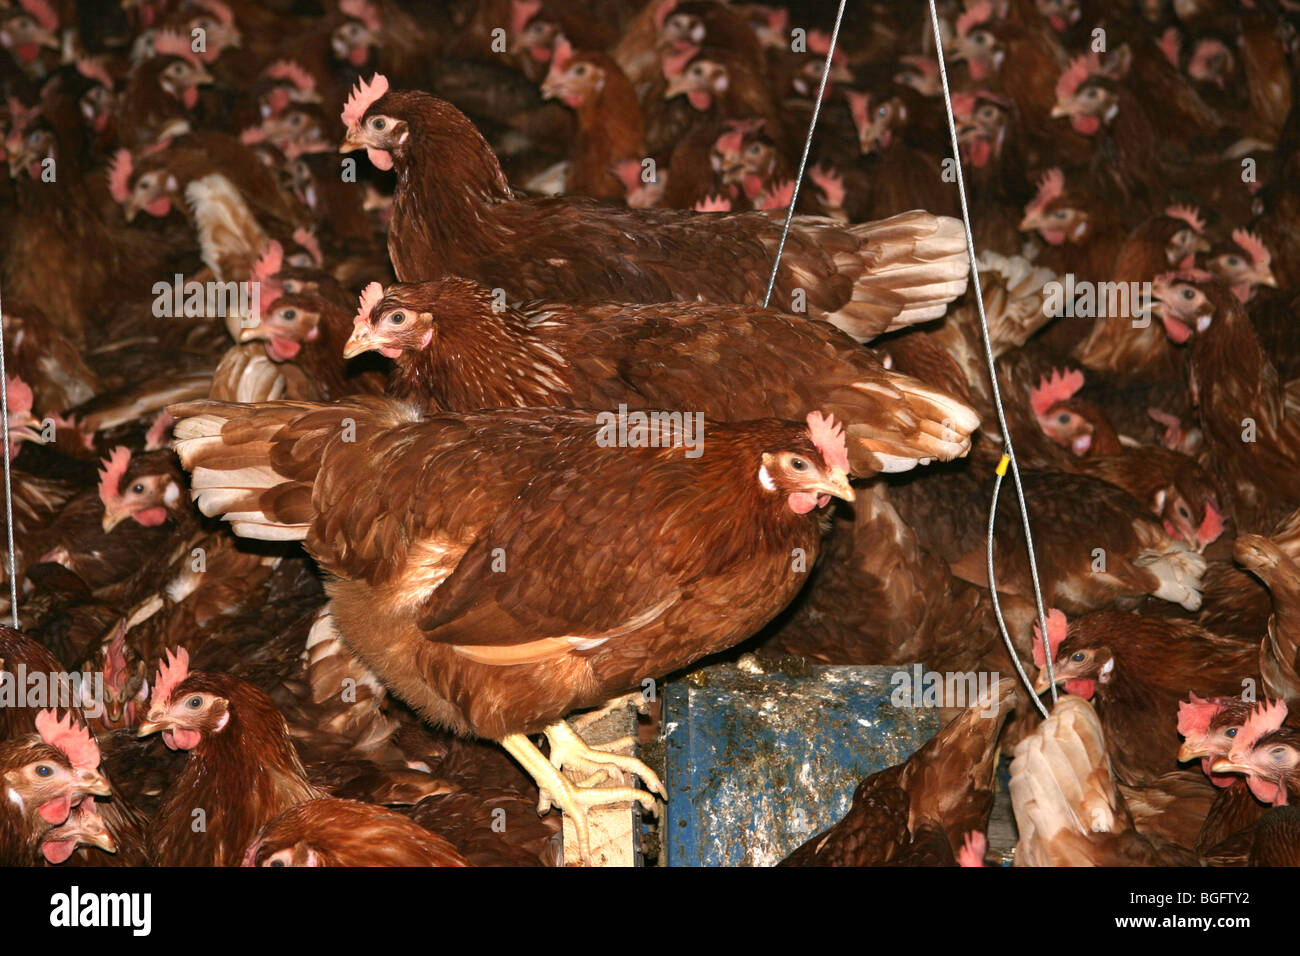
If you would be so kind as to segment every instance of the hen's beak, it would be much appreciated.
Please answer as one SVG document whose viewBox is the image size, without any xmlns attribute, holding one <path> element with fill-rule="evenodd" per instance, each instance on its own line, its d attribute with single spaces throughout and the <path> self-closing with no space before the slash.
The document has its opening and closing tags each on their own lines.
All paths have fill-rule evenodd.
<svg viewBox="0 0 1300 956">
<path fill-rule="evenodd" d="M 31 38 L 40 46 L 53 49 L 60 49 L 61 45 L 59 38 L 54 31 L 43 28 L 38 28 L 30 34 Z"/>
<path fill-rule="evenodd" d="M 839 498 L 847 502 L 853 502 L 855 498 L 855 493 L 849 482 L 848 476 L 842 469 L 832 468 L 828 477 L 816 485 L 814 490 Z"/>
<path fill-rule="evenodd" d="M 1203 746 L 1191 741 L 1185 741 L 1180 748 L 1177 755 L 1177 761 L 1184 762 L 1199 759 L 1209 755 L 1210 751 L 1204 749 Z"/>
<path fill-rule="evenodd" d="M 684 73 L 672 79 L 669 83 L 665 91 L 663 98 L 666 102 L 676 96 L 689 92 L 690 88 Z"/>
<path fill-rule="evenodd" d="M 1261 273 L 1256 273 L 1253 278 L 1257 284 L 1274 288 L 1278 288 L 1278 284 L 1271 270 L 1266 270 Z"/>
<path fill-rule="evenodd" d="M 129 517 L 129 513 L 117 513 L 106 509 L 101 522 L 101 526 L 104 533 L 109 533 L 119 524 L 124 520 Z"/>
<path fill-rule="evenodd" d="M 1052 118 L 1062 118 L 1072 115 L 1071 110 L 1067 105 L 1059 104 L 1060 103 L 1054 105 L 1049 115 Z"/>
<path fill-rule="evenodd" d="M 366 148 L 368 144 L 364 142 L 364 132 L 356 127 L 350 126 L 347 131 L 343 140 L 339 148 L 339 153 L 344 154 L 361 149 Z"/>
<path fill-rule="evenodd" d="M 194 82 L 195 85 L 210 85 L 214 83 L 214 78 L 211 73 L 201 68 L 195 73 Z"/>
<path fill-rule="evenodd" d="M 106 830 L 100 830 L 93 833 L 87 833 L 83 835 L 83 839 L 86 845 L 94 846 L 109 853 L 116 853 L 117 846 L 111 834 Z"/>
<path fill-rule="evenodd" d="M 1018 227 L 1019 231 L 1033 231 L 1039 228 L 1041 224 L 1041 219 L 1036 215 L 1030 214 L 1023 217 Z"/>
<path fill-rule="evenodd" d="M 1249 774 L 1252 768 L 1247 765 L 1236 762 L 1230 757 L 1217 759 L 1211 766 L 1211 771 L 1215 773 L 1240 773 Z"/>
<path fill-rule="evenodd" d="M 108 796 L 112 795 L 112 790 L 106 778 L 97 770 L 89 770 L 78 772 L 78 787 L 87 793 L 102 796 Z"/>
<path fill-rule="evenodd" d="M 1049 691 L 1051 685 L 1046 668 L 1042 668 L 1039 672 L 1034 684 L 1034 690 L 1036 694 L 1042 694 Z"/>
<path fill-rule="evenodd" d="M 343 358 L 348 359 L 369 351 L 376 347 L 372 343 L 372 329 L 363 322 L 359 322 L 354 325 L 353 331 L 343 350 Z"/>
<path fill-rule="evenodd" d="M 236 341 L 241 344 L 262 340 L 265 336 L 261 323 L 240 330 Z"/>
<path fill-rule="evenodd" d="M 170 723 L 164 718 L 157 718 L 155 719 L 147 718 L 136 727 L 137 737 L 145 737 L 162 730 L 168 729 Z"/>
</svg>

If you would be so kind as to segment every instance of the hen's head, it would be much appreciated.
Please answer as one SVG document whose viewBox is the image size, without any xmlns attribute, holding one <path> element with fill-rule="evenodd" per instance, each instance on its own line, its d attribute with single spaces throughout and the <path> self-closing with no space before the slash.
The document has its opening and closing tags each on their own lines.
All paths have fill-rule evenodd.
<svg viewBox="0 0 1300 956">
<path fill-rule="evenodd" d="M 1153 306 L 1160 316 L 1168 336 L 1175 344 L 1185 344 L 1193 335 L 1207 332 L 1217 316 L 1233 297 L 1228 289 L 1212 279 L 1208 273 L 1197 270 L 1185 270 L 1180 272 L 1160 275 L 1153 280 L 1152 290 L 1155 301 Z"/>
<path fill-rule="evenodd" d="M 15 377 L 7 380 L 8 404 L 9 408 L 8 421 L 10 443 L 8 453 L 10 460 L 16 457 L 20 450 L 22 441 L 30 441 L 42 444 L 46 441 L 40 430 L 42 422 L 34 413 L 34 395 L 31 388 L 20 378 Z"/>
<path fill-rule="evenodd" d="M 1052 609 L 1047 616 L 1049 646 L 1053 655 L 1053 677 L 1057 685 L 1064 685 L 1066 692 L 1090 700 L 1096 692 L 1098 685 L 1108 683 L 1115 677 L 1115 660 L 1111 650 L 1094 635 L 1078 632 L 1069 635 L 1067 618 L 1059 609 Z M 1034 690 L 1041 694 L 1049 689 L 1045 658 L 1039 626 L 1035 623 L 1032 650 L 1034 663 L 1041 669 Z"/>
<path fill-rule="evenodd" d="M 1205 37 L 1198 40 L 1188 60 L 1186 68 L 1189 76 L 1197 82 L 1209 84 L 1221 89 L 1225 87 L 1235 68 L 1235 59 L 1228 43 L 1215 37 Z"/>
<path fill-rule="evenodd" d="M 1051 245 L 1061 245 L 1067 242 L 1082 243 L 1090 237 L 1092 224 L 1091 216 L 1088 210 L 1067 193 L 1064 173 L 1058 168 L 1052 168 L 1041 177 L 1036 196 L 1026 207 L 1019 229 L 1023 231 L 1037 231 L 1042 238 Z"/>
<path fill-rule="evenodd" d="M 1239 731 L 1227 757 L 1216 760 L 1211 766 L 1215 773 L 1244 773 L 1254 796 L 1267 804 L 1282 805 L 1287 803 L 1287 781 L 1300 767 L 1300 731 L 1283 726 L 1288 710 L 1284 701 L 1260 703 L 1252 710 Z"/>
<path fill-rule="evenodd" d="M 1199 552 L 1222 535 L 1224 522 L 1217 495 L 1209 479 L 1198 476 L 1189 481 L 1186 476 L 1179 476 L 1164 487 L 1157 489 L 1151 508 L 1161 519 L 1166 532 L 1172 537 L 1183 541 Z"/>
<path fill-rule="evenodd" d="M 1178 733 L 1185 738 L 1178 753 L 1179 762 L 1201 759 L 1203 771 L 1216 786 L 1225 787 L 1231 784 L 1234 778 L 1230 775 L 1214 773 L 1211 768 L 1216 761 L 1227 756 L 1236 744 L 1238 735 L 1248 719 L 1253 708 L 1252 704 L 1237 697 L 1220 697 L 1203 699 L 1192 693 L 1187 701 L 1180 702 L 1178 714 Z"/>
<path fill-rule="evenodd" d="M 1035 0 L 1035 4 L 1038 11 L 1047 21 L 1054 31 L 1059 33 L 1064 32 L 1080 20 L 1082 12 L 1079 0 Z"/>
<path fill-rule="evenodd" d="M 1119 88 L 1114 80 L 1099 74 L 1101 67 L 1096 53 L 1076 58 L 1061 75 L 1056 86 L 1056 102 L 1050 114 L 1052 118 L 1068 117 L 1073 128 L 1082 135 L 1093 136 L 1113 121 L 1119 110 Z"/>
<path fill-rule="evenodd" d="M 158 64 L 158 83 L 164 91 L 182 102 L 186 109 L 193 110 L 198 104 L 200 86 L 213 84 L 214 78 L 203 66 L 199 54 L 195 52 L 188 34 L 184 36 L 171 30 L 161 30 L 154 37 L 154 51 Z"/>
<path fill-rule="evenodd" d="M 156 674 L 145 719 L 136 730 L 141 737 L 161 731 L 164 742 L 169 749 L 192 750 L 200 745 L 206 737 L 223 732 L 229 723 L 231 711 L 229 695 L 226 691 L 229 678 L 198 672 L 190 673 L 188 652 L 183 647 L 167 653 Z"/>
<path fill-rule="evenodd" d="M 48 0 L 25 0 L 19 5 L 0 10 L 0 44 L 14 56 L 20 65 L 25 67 L 38 59 L 42 48 L 59 49 L 58 24 L 57 15 Z"/>
<path fill-rule="evenodd" d="M 242 38 L 235 22 L 233 11 L 223 0 L 196 0 L 200 11 L 189 18 L 184 24 L 183 31 L 186 35 L 195 36 L 194 30 L 202 30 L 205 38 L 205 50 L 196 54 L 203 62 L 212 63 L 226 50 L 239 47 Z"/>
<path fill-rule="evenodd" d="M 357 69 L 364 67 L 370 59 L 372 50 L 378 50 L 382 45 L 382 23 L 379 11 L 369 0 L 340 0 L 339 6 L 343 19 L 330 35 L 330 47 L 335 58 L 348 64 Z"/>
<path fill-rule="evenodd" d="M 780 155 L 774 144 L 762 131 L 763 123 L 760 119 L 730 123 L 727 131 L 718 137 L 711 149 L 711 163 L 724 185 L 738 185 L 743 187 L 747 198 L 755 198 L 775 173 Z"/>
<path fill-rule="evenodd" d="M 762 450 L 757 480 L 764 493 L 781 497 L 791 512 L 801 515 L 826 506 L 834 496 L 851 503 L 855 496 L 849 481 L 849 466 L 844 426 L 831 417 L 814 411 L 807 416 L 807 431 L 796 438 Z"/>
<path fill-rule="evenodd" d="M 561 36 L 556 44 L 548 73 L 541 86 L 543 97 L 547 99 L 558 99 L 571 108 L 578 109 L 595 101 L 607 83 L 611 74 L 618 69 L 617 64 L 605 54 L 591 51 L 575 52 L 571 44 Z"/>
<path fill-rule="evenodd" d="M 1201 216 L 1197 207 L 1184 205 L 1174 205 L 1167 208 L 1161 221 L 1169 237 L 1165 239 L 1165 249 L 1166 261 L 1170 267 L 1179 268 L 1193 265 L 1196 253 L 1209 251 L 1211 247 L 1209 241 L 1204 234 L 1205 222 Z"/>
<path fill-rule="evenodd" d="M 543 8 L 542 0 L 511 0 L 510 53 L 526 55 L 537 63 L 546 63 L 552 60 L 554 46 L 560 37 L 561 25 L 549 16 Z"/>
<path fill-rule="evenodd" d="M 174 206 L 179 206 L 179 185 L 175 175 L 168 170 L 166 158 L 159 153 L 142 159 L 138 169 L 130 151 L 121 147 L 109 163 L 108 174 L 110 194 L 121 205 L 127 222 L 131 222 L 141 210 L 155 217 L 164 217 L 170 214 Z"/>
<path fill-rule="evenodd" d="M 863 155 L 887 150 L 894 140 L 897 130 L 904 125 L 907 119 L 907 108 L 901 99 L 874 100 L 870 94 L 853 91 L 847 91 L 846 95 L 858 137 L 860 151 Z"/>
<path fill-rule="evenodd" d="M 711 108 L 714 98 L 725 93 L 731 82 L 730 68 L 716 55 L 691 47 L 684 51 L 668 54 L 663 61 L 663 71 L 668 82 L 664 94 L 665 101 L 684 94 L 693 108 L 699 111 L 706 111 Z"/>
<path fill-rule="evenodd" d="M 323 304 L 319 297 L 309 294 L 278 296 L 271 307 L 265 311 L 257 325 L 240 331 L 239 342 L 264 341 L 268 357 L 277 362 L 287 361 L 296 357 L 304 344 L 319 338 L 321 312 Z"/>
<path fill-rule="evenodd" d="M 188 496 L 170 451 L 150 453 L 136 457 L 124 446 L 118 446 L 103 463 L 100 471 L 99 496 L 104 507 L 103 530 L 108 532 L 128 518 L 143 526 L 152 527 L 163 524 L 170 516 L 182 513 L 189 507 Z"/>
<path fill-rule="evenodd" d="M 1093 451 L 1093 441 L 1097 428 L 1096 418 L 1102 413 L 1089 403 L 1075 399 L 1075 395 L 1084 384 L 1084 375 L 1078 370 L 1058 370 L 1043 378 L 1030 394 L 1031 407 L 1041 429 L 1054 444 L 1068 449 L 1077 456 L 1085 456 Z"/>
<path fill-rule="evenodd" d="M 1232 232 L 1232 246 L 1215 252 L 1206 260 L 1206 268 L 1214 277 L 1229 286 L 1236 297 L 1243 302 L 1249 301 L 1261 285 L 1277 288 L 1278 283 L 1271 270 L 1271 253 L 1263 241 L 1255 234 L 1245 229 L 1239 229 Z"/>
<path fill-rule="evenodd" d="M 949 59 L 966 62 L 971 79 L 981 83 L 1004 64 L 1007 50 L 1000 26 L 995 21 L 992 0 L 980 0 L 968 7 L 957 19 L 955 25 L 955 34 L 947 49 Z"/>
<path fill-rule="evenodd" d="M 99 771 L 100 755 L 94 738 L 84 726 L 75 723 L 70 711 L 60 720 L 53 711 L 45 710 L 36 716 L 36 734 L 13 738 L 0 745 L 0 782 L 3 786 L 5 801 L 18 807 L 23 816 L 34 822 L 37 817 L 49 824 L 57 825 L 66 821 L 72 808 L 91 795 L 110 795 L 111 787 Z"/>
<path fill-rule="evenodd" d="M 1005 142 L 1010 120 L 1010 101 L 999 95 L 983 90 L 956 93 L 952 97 L 954 116 L 957 123 L 958 142 L 964 159 L 976 168 L 984 168 L 991 159 L 1000 157 Z"/>
<path fill-rule="evenodd" d="M 344 349 L 344 358 L 350 358 L 367 351 L 377 351 L 389 358 L 398 358 L 405 352 L 419 352 L 429 347 L 436 332 L 435 317 L 475 320 L 490 317 L 493 313 L 494 298 L 491 291 L 469 280 L 454 277 L 423 283 L 394 283 L 386 289 L 373 282 L 362 293 L 351 336 Z"/>
</svg>

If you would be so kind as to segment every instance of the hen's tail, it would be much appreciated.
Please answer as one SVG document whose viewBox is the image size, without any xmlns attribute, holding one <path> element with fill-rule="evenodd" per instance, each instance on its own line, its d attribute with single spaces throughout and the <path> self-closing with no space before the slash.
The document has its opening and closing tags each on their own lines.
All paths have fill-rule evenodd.
<svg viewBox="0 0 1300 956">
<path fill-rule="evenodd" d="M 963 401 L 908 376 L 891 372 L 879 379 L 861 380 L 852 385 L 856 394 L 844 401 L 842 409 L 831 406 L 846 422 L 852 473 L 862 476 L 883 472 L 900 472 L 937 461 L 947 461 L 965 455 L 971 447 L 971 435 L 980 425 L 980 416 Z"/>
<path fill-rule="evenodd" d="M 1151 591 L 1153 596 L 1178 604 L 1190 611 L 1198 610 L 1202 603 L 1202 579 L 1208 565 L 1204 557 L 1181 542 L 1171 540 L 1167 548 L 1157 551 L 1143 551 L 1133 562 L 1155 576 L 1157 587 Z"/>
<path fill-rule="evenodd" d="M 1236 539 L 1234 553 L 1237 562 L 1260 579 L 1270 591 L 1274 612 L 1269 621 L 1267 636 L 1261 641 L 1260 658 L 1261 673 L 1267 697 L 1284 699 L 1291 708 L 1300 703 L 1300 564 L 1273 540 L 1254 534 L 1242 534 Z"/>
<path fill-rule="evenodd" d="M 380 399 L 359 399 L 330 405 L 302 402 L 278 402 L 250 405 L 205 401 L 184 403 L 168 408 L 177 421 L 173 431 L 177 454 L 192 476 L 192 494 L 201 511 L 208 516 L 224 515 L 237 535 L 268 540 L 302 540 L 315 517 L 311 493 L 325 454 L 332 443 L 356 441 L 358 434 L 416 419 L 416 413 L 402 405 Z"/>
<path fill-rule="evenodd" d="M 858 250 L 837 252 L 834 259 L 837 270 L 853 279 L 852 299 L 835 312 L 825 318 L 862 342 L 885 332 L 942 317 L 949 303 L 965 292 L 970 272 L 962 221 L 915 210 L 878 221 L 853 225 L 847 228 L 859 241 Z"/>
<path fill-rule="evenodd" d="M 1090 841 L 1093 834 L 1114 833 L 1124 825 L 1117 810 L 1118 796 L 1100 722 L 1090 703 L 1080 696 L 1061 696 L 1050 717 L 1031 735 L 1017 744 L 1011 770 L 1009 790 L 1020 838 L 1016 850 L 1016 866 L 1096 866 Z"/>
</svg>

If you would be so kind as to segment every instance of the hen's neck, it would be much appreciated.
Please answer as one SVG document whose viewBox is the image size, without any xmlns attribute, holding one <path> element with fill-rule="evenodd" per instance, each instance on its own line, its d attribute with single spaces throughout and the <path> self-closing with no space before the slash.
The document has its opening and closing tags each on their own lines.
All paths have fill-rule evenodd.
<svg viewBox="0 0 1300 956">
<path fill-rule="evenodd" d="M 535 334 L 527 317 L 511 307 L 499 312 L 490 311 L 472 320 L 439 322 L 429 347 L 417 352 L 405 352 L 398 361 L 393 390 L 402 397 L 430 399 L 445 410 L 464 411 L 495 407 L 573 406 L 572 372 L 566 359 Z"/>
<path fill-rule="evenodd" d="M 424 281 L 448 274 L 473 274 L 476 261 L 503 248 L 506 232 L 495 224 L 489 206 L 510 200 L 512 195 L 494 152 L 473 127 L 457 136 L 425 137 L 414 131 L 411 142 L 403 153 L 394 156 L 397 180 L 389 238 L 389 252 L 400 282 Z"/>
</svg>

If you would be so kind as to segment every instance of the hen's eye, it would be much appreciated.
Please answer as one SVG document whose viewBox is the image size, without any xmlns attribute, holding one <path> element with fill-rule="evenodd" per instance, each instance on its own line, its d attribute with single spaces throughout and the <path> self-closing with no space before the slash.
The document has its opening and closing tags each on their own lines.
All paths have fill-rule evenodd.
<svg viewBox="0 0 1300 956">
<path fill-rule="evenodd" d="M 1180 504 L 1177 509 L 1179 516 L 1185 519 L 1190 518 L 1190 514 L 1188 510 L 1184 505 Z"/>
<path fill-rule="evenodd" d="M 1227 265 L 1234 267 L 1238 265 L 1239 261 L 1237 257 L 1233 255 L 1229 255 L 1224 260 Z"/>
<path fill-rule="evenodd" d="M 137 483 L 131 488 L 132 493 L 139 494 L 144 493 L 144 487 L 142 483 Z"/>
<path fill-rule="evenodd" d="M 292 309 L 286 309 L 281 314 L 282 318 L 288 321 L 293 321 L 296 317 L 296 310 Z"/>
<path fill-rule="evenodd" d="M 53 769 L 47 765 L 41 764 L 36 767 L 36 772 L 39 777 L 50 777 L 53 773 Z"/>
<path fill-rule="evenodd" d="M 762 147 L 760 143 L 756 143 L 751 145 L 748 151 L 752 155 L 758 155 L 762 152 Z"/>
<path fill-rule="evenodd" d="M 386 127 L 386 121 L 381 117 L 371 118 L 370 125 L 373 130 L 380 131 L 384 130 Z"/>
<path fill-rule="evenodd" d="M 1061 209 L 1063 210 L 1058 210 L 1053 213 L 1053 217 L 1056 219 L 1063 219 L 1067 218 L 1068 214 L 1067 210 Z"/>
<path fill-rule="evenodd" d="M 194 710 L 199 709 L 202 705 L 202 698 L 198 695 L 194 695 L 186 702 L 186 706 Z"/>
<path fill-rule="evenodd" d="M 1083 652 L 1077 652 L 1071 656 L 1071 660 L 1074 662 L 1081 662 L 1085 660 L 1086 656 Z"/>
<path fill-rule="evenodd" d="M 587 68 L 585 64 L 579 64 L 573 71 L 573 75 L 578 77 L 585 76 L 587 72 Z"/>
<path fill-rule="evenodd" d="M 805 460 L 796 457 L 791 459 L 791 467 L 796 471 L 805 471 L 809 467 L 807 462 Z"/>
<path fill-rule="evenodd" d="M 1230 727 L 1225 732 L 1225 736 L 1229 738 L 1235 738 L 1238 732 L 1238 728 L 1234 727 Z"/>
<path fill-rule="evenodd" d="M 1182 295 L 1185 300 L 1192 300 L 1195 296 L 1195 292 L 1191 289 L 1183 289 Z"/>
<path fill-rule="evenodd" d="M 397 312 L 389 315 L 389 320 L 392 324 L 397 325 L 403 324 L 406 318 L 403 312 Z"/>
<path fill-rule="evenodd" d="M 283 867 L 284 865 L 283 861 L 276 859 L 271 861 L 268 865 L 270 867 Z"/>
<path fill-rule="evenodd" d="M 1069 423 L 1072 417 L 1067 413 L 1061 413 L 1058 417 L 1058 423 L 1064 425 Z"/>
</svg>

